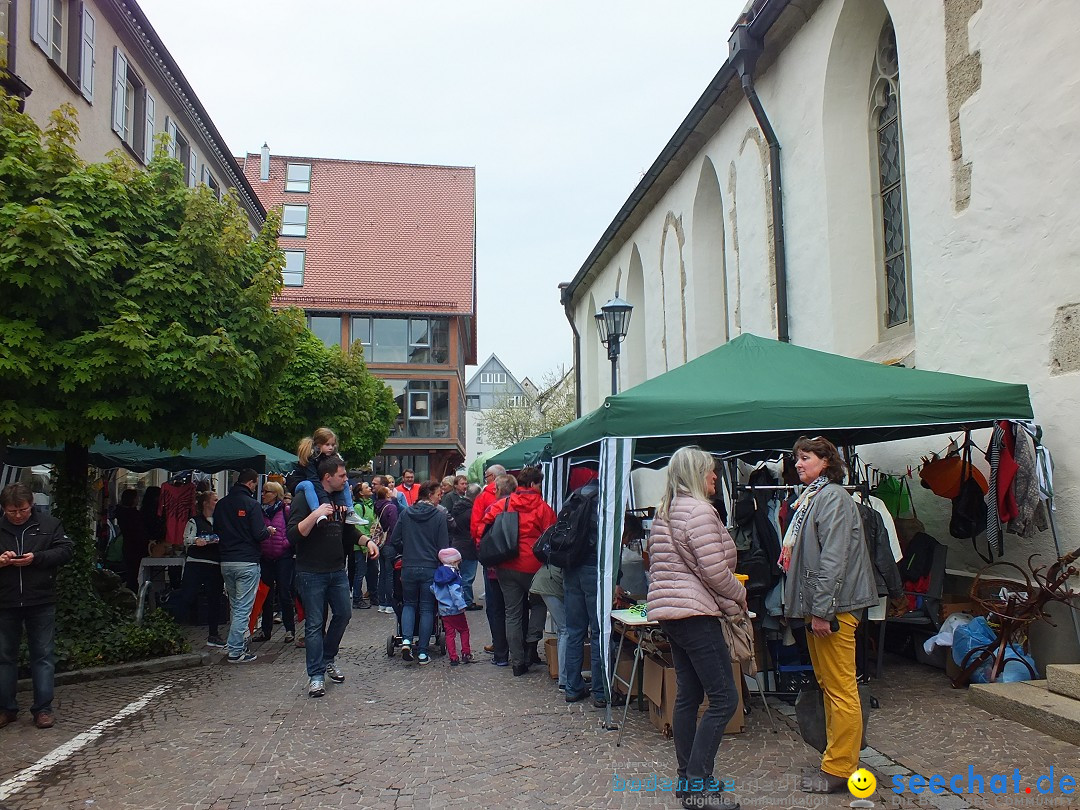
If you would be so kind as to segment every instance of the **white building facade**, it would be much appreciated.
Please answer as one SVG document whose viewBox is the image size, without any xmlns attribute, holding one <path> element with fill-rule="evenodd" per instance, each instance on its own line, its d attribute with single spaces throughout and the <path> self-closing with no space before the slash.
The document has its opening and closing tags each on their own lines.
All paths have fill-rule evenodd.
<svg viewBox="0 0 1080 810">
<path fill-rule="evenodd" d="M 562 294 L 575 334 L 581 413 L 603 404 L 610 366 L 593 324 L 593 314 L 617 291 L 635 307 L 620 360 L 621 391 L 675 367 L 745 332 L 776 338 L 832 353 L 1029 385 L 1035 414 L 1056 461 L 1057 522 L 1067 552 L 1080 534 L 1080 423 L 1072 415 L 1080 393 L 1080 232 L 1074 223 L 1080 171 L 1071 149 L 1080 115 L 1075 101 L 1080 52 L 1069 40 L 1080 25 L 1080 6 L 1065 0 L 1047 0 L 1026 15 L 1004 0 L 753 0 L 732 36 L 732 54 Z M 900 470 L 945 443 L 937 439 L 863 450 L 882 469 Z M 769 144 L 740 79 L 747 73 L 779 147 L 780 176 L 771 168 Z M 1030 553 L 1055 554 L 1049 531 L 1029 540 L 1007 542 L 1008 558 L 1022 563 Z M 917 488 L 918 503 L 933 512 L 927 526 L 940 530 L 947 503 Z M 950 568 L 975 570 L 977 559 L 954 542 L 950 546 Z M 747 67 L 740 50 L 747 41 L 763 50 Z M 775 215 L 779 192 L 783 219 Z"/>
</svg>

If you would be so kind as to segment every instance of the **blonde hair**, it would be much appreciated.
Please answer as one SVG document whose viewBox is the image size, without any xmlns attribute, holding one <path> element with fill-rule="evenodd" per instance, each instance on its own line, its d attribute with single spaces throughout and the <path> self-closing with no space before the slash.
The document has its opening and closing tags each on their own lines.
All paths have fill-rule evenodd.
<svg viewBox="0 0 1080 810">
<path fill-rule="evenodd" d="M 678 449 L 672 456 L 667 469 L 667 479 L 665 483 L 664 492 L 657 510 L 657 515 L 665 520 L 668 519 L 672 501 L 679 495 L 688 495 L 698 500 L 709 502 L 706 492 L 705 481 L 707 474 L 715 470 L 715 462 L 712 456 L 696 446 L 688 446 Z"/>
<path fill-rule="evenodd" d="M 306 437 L 300 441 L 297 450 L 297 455 L 301 466 L 307 466 L 317 447 L 337 440 L 336 434 L 331 429 L 324 427 L 320 427 L 313 432 L 312 436 Z"/>
<path fill-rule="evenodd" d="M 284 499 L 284 489 L 281 484 L 273 481 L 268 481 L 263 486 L 263 490 L 271 492 L 275 494 L 280 499 Z"/>
</svg>

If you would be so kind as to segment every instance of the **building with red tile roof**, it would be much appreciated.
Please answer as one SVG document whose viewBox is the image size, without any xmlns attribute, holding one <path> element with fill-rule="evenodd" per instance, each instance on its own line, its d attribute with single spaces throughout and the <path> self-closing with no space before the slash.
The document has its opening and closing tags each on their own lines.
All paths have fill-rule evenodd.
<svg viewBox="0 0 1080 810">
<path fill-rule="evenodd" d="M 452 473 L 465 457 L 464 366 L 476 363 L 475 172 L 471 167 L 436 166 L 273 155 L 264 147 L 262 154 L 250 152 L 242 162 L 246 176 L 265 209 L 282 208 L 280 245 L 286 255 L 285 288 L 276 301 L 281 306 L 298 306 L 306 312 L 310 328 L 328 345 L 362 344 L 369 369 L 392 387 L 400 412 L 389 440 L 375 461 L 375 470 L 399 476 L 404 469 L 413 468 L 418 480 Z"/>
</svg>

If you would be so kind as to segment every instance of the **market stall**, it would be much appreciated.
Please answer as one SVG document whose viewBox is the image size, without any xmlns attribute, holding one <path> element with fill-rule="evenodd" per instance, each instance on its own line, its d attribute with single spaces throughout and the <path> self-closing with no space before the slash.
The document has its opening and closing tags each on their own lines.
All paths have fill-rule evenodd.
<svg viewBox="0 0 1080 810">
<path fill-rule="evenodd" d="M 669 452 L 692 443 L 716 454 L 791 447 L 800 435 L 824 435 L 839 446 L 851 446 L 990 427 L 1000 420 L 1029 421 L 1033 416 L 1027 386 L 872 363 L 745 334 L 691 362 L 609 398 L 599 409 L 552 433 L 551 448 L 557 478 L 564 481 L 569 458 L 591 455 L 600 461 L 600 543 L 598 574 L 598 607 L 603 627 L 608 627 L 625 511 L 633 506 L 629 473 L 636 457 Z M 601 645 L 609 644 L 602 633 Z"/>
</svg>

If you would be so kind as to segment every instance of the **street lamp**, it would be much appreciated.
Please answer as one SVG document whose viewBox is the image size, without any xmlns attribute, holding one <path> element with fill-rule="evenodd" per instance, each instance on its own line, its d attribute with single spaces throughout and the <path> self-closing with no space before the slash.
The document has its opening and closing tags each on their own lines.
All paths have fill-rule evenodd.
<svg viewBox="0 0 1080 810">
<path fill-rule="evenodd" d="M 601 343 L 608 348 L 608 357 L 612 364 L 611 387 L 612 396 L 618 393 L 617 372 L 617 363 L 620 352 L 620 345 L 627 334 L 631 314 L 633 307 L 630 303 L 620 298 L 617 289 L 615 297 L 607 302 L 595 315 L 596 323 Z"/>
</svg>

